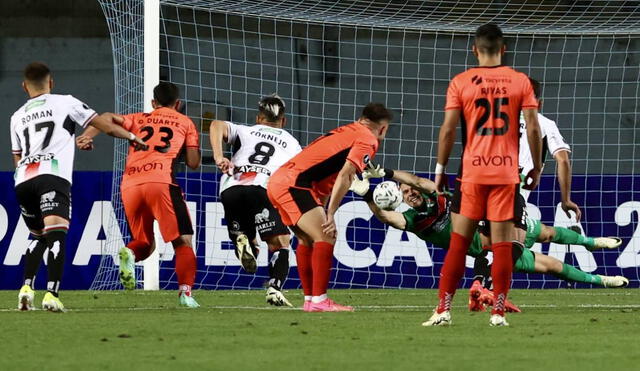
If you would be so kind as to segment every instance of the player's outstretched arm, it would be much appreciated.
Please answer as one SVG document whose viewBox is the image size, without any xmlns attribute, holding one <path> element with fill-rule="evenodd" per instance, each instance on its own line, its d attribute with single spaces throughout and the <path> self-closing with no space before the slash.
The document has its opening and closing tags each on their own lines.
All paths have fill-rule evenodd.
<svg viewBox="0 0 640 371">
<path fill-rule="evenodd" d="M 230 174 L 232 170 L 233 166 L 229 159 L 225 158 L 223 152 L 223 141 L 227 141 L 229 134 L 229 128 L 227 123 L 223 121 L 215 120 L 211 122 L 210 129 L 210 141 L 213 152 L 214 161 L 220 170 L 224 173 Z"/>
<path fill-rule="evenodd" d="M 411 173 L 405 171 L 381 168 L 380 164 L 376 165 L 369 161 L 367 170 L 363 173 L 363 177 L 368 178 L 379 178 L 392 179 L 400 183 L 409 185 L 423 192 L 430 193 L 436 190 L 435 183 L 427 178 L 423 178 Z"/>
<path fill-rule="evenodd" d="M 542 167 L 542 149 L 541 132 L 538 120 L 538 112 L 537 108 L 526 108 L 522 110 L 526 126 L 527 137 L 530 149 L 532 159 L 534 164 L 533 169 L 525 176 L 523 189 L 534 190 L 538 184 Z"/>
<path fill-rule="evenodd" d="M 367 177 L 363 177 L 362 181 L 355 174 L 354 176 L 349 190 L 363 197 L 363 198 L 367 203 L 370 209 L 379 220 L 384 223 L 392 226 L 398 229 L 404 230 L 406 226 L 406 221 L 403 215 L 399 212 L 382 210 L 376 206 L 372 199 L 373 193 L 370 188 L 370 184 Z"/>
<path fill-rule="evenodd" d="M 95 117 L 89 123 L 90 126 L 106 134 L 111 136 L 128 140 L 135 143 L 142 148 L 146 148 L 147 147 L 144 141 L 131 132 L 125 129 L 121 126 L 124 121 L 124 117 L 107 112 Z M 88 134 L 86 129 L 82 136 L 97 135 L 91 129 Z"/>
<path fill-rule="evenodd" d="M 561 206 L 569 218 L 570 216 L 569 210 L 576 212 L 576 221 L 581 221 L 581 211 L 578 205 L 571 200 L 571 189 L 572 171 L 569 156 L 569 152 L 566 150 L 559 150 L 554 155 L 557 165 L 558 182 L 559 182 L 561 193 Z"/>
<path fill-rule="evenodd" d="M 447 188 L 448 182 L 447 177 L 444 171 L 449 159 L 456 137 L 456 130 L 460 117 L 460 109 L 451 109 L 445 111 L 445 116 L 444 121 L 440 129 L 439 136 L 437 162 L 435 173 L 436 174 L 435 183 L 436 190 L 441 193 Z"/>
</svg>

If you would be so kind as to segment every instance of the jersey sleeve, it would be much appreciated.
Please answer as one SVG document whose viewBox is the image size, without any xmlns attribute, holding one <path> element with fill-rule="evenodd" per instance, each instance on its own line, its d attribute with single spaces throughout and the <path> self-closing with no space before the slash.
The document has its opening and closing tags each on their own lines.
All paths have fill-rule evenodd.
<svg viewBox="0 0 640 371">
<path fill-rule="evenodd" d="M 403 212 L 402 214 L 406 222 L 406 224 L 404 230 L 406 231 L 413 232 L 415 229 L 415 218 L 418 213 L 415 209 L 410 208 Z"/>
<path fill-rule="evenodd" d="M 555 122 L 551 120 L 546 119 L 543 124 L 541 121 L 541 128 L 543 128 L 547 142 L 548 149 L 549 153 L 553 156 L 558 152 L 563 150 L 571 152 L 570 146 L 566 143 L 557 126 Z"/>
<path fill-rule="evenodd" d="M 523 85 L 523 94 L 521 106 L 523 109 L 528 108 L 526 109 L 538 108 L 538 102 L 536 98 L 531 84 L 528 77 L 524 74 L 525 79 Z"/>
<path fill-rule="evenodd" d="M 347 160 L 351 162 L 356 168 L 360 174 L 365 168 L 367 163 L 372 160 L 375 154 L 376 150 L 376 145 L 368 141 L 356 140 L 356 141 L 351 148 L 347 156 Z"/>
<path fill-rule="evenodd" d="M 458 79 L 454 78 L 449 84 L 447 91 L 446 100 L 445 110 L 462 109 L 462 103 L 459 92 L 458 85 Z"/>
<path fill-rule="evenodd" d="M 235 142 L 239 134 L 239 129 L 240 131 L 239 125 L 237 125 L 231 122 L 227 121 L 224 122 L 227 124 L 228 129 L 227 144 L 231 144 Z"/>
<path fill-rule="evenodd" d="M 10 124 L 10 128 L 11 134 L 10 132 L 11 140 L 11 146 L 12 154 L 17 155 L 21 154 L 22 153 L 22 149 L 19 137 L 12 119 Z"/>
<path fill-rule="evenodd" d="M 68 96 L 69 111 L 69 115 L 72 120 L 77 124 L 85 128 L 90 121 L 97 116 L 97 113 L 87 105 L 73 96 Z"/>
<path fill-rule="evenodd" d="M 129 114 L 123 116 L 124 120 L 122 124 L 122 127 L 127 130 L 132 131 L 135 121 L 135 114 Z"/>
<path fill-rule="evenodd" d="M 195 123 L 191 120 L 189 120 L 189 122 L 185 140 L 185 146 L 189 148 L 199 148 L 199 134 L 195 125 Z"/>
</svg>

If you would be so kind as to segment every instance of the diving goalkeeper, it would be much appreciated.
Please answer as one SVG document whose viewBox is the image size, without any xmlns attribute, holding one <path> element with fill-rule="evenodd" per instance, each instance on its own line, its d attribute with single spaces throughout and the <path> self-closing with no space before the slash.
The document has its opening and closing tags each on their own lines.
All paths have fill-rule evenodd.
<svg viewBox="0 0 640 371">
<path fill-rule="evenodd" d="M 362 196 L 374 214 L 380 221 L 401 230 L 413 233 L 421 239 L 441 248 L 448 249 L 451 231 L 450 210 L 450 196 L 446 194 L 437 195 L 434 182 L 404 171 L 376 168 L 371 167 L 363 173 L 363 180 L 354 178 L 350 190 Z M 617 238 L 603 237 L 596 238 L 586 237 L 567 228 L 546 226 L 538 220 L 527 219 L 527 224 L 534 226 L 526 230 L 525 247 L 513 253 L 513 266 L 515 271 L 530 273 L 548 273 L 564 280 L 588 283 L 606 287 L 622 287 L 628 285 L 628 279 L 621 276 L 606 276 L 589 274 L 550 256 L 531 251 L 530 248 L 537 242 L 553 242 L 561 244 L 583 245 L 589 250 L 618 247 L 621 241 Z M 404 212 L 388 211 L 378 208 L 373 201 L 368 179 L 382 177 L 399 182 L 404 202 L 411 208 Z M 473 257 L 484 257 L 486 253 L 482 246 L 480 234 L 476 231 L 467 254 Z"/>
</svg>

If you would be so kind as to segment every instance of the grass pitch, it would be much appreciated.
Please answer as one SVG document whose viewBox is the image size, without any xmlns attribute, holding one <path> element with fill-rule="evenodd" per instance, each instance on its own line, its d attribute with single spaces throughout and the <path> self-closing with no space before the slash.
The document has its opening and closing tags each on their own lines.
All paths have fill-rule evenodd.
<svg viewBox="0 0 640 371">
<path fill-rule="evenodd" d="M 0 370 L 359 370 L 637 370 L 640 364 L 640 291 L 636 289 L 618 290 L 561 290 L 513 290 L 510 298 L 523 309 L 523 313 L 509 315 L 510 328 L 492 328 L 488 326 L 489 313 L 469 313 L 466 308 L 466 290 L 461 290 L 454 303 L 453 326 L 448 328 L 425 328 L 420 325 L 429 315 L 436 302 L 436 290 L 333 290 L 330 294 L 339 302 L 356 306 L 355 313 L 305 313 L 298 309 L 272 308 L 265 303 L 263 291 L 199 291 L 194 294 L 203 307 L 195 310 L 178 308 L 176 292 L 62 292 L 61 297 L 69 310 L 61 315 L 44 311 L 20 312 L 14 309 L 17 304 L 17 291 L 0 291 L 0 346 L 2 350 Z M 286 293 L 294 304 L 301 304 L 301 293 L 294 289 Z M 36 302 L 41 302 L 43 292 L 38 290 Z"/>
</svg>

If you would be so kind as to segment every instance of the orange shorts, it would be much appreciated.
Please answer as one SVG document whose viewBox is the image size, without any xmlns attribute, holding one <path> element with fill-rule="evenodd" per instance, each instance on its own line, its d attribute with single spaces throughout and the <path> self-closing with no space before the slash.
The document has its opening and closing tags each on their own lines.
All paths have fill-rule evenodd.
<svg viewBox="0 0 640 371">
<path fill-rule="evenodd" d="M 288 182 L 280 182 L 279 179 L 272 176 L 267 187 L 267 194 L 272 205 L 277 209 L 284 224 L 288 226 L 295 226 L 303 214 L 314 208 L 322 205 L 320 198 L 316 192 L 312 189 L 295 187 L 290 186 Z"/>
<path fill-rule="evenodd" d="M 470 183 L 457 181 L 455 190 L 451 206 L 451 211 L 462 215 L 474 220 L 487 220 L 497 222 L 512 220 L 516 214 L 515 209 L 517 205 L 516 201 L 516 197 L 519 193 L 519 184 L 490 185 Z"/>
<path fill-rule="evenodd" d="M 154 220 L 158 221 L 160 231 L 165 242 L 170 242 L 182 235 L 193 235 L 193 230 L 189 213 L 181 190 L 179 186 L 165 183 L 145 183 L 126 188 L 121 192 L 123 205 L 131 234 L 133 239 L 151 244 L 154 240 L 153 224 Z"/>
</svg>

